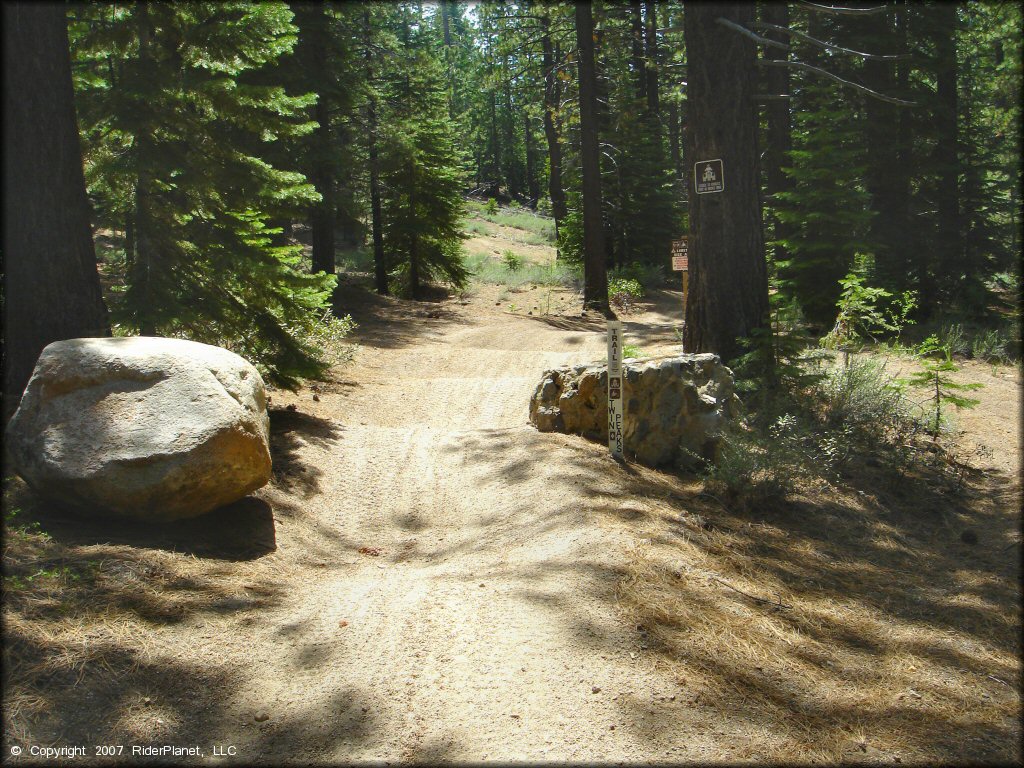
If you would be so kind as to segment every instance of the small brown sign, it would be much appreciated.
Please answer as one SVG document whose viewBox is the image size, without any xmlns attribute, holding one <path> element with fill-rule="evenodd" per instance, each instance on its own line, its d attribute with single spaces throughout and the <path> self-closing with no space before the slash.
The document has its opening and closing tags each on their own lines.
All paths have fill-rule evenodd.
<svg viewBox="0 0 1024 768">
<path fill-rule="evenodd" d="M 688 271 L 688 238 L 686 237 L 672 241 L 672 267 L 673 271 Z"/>
</svg>

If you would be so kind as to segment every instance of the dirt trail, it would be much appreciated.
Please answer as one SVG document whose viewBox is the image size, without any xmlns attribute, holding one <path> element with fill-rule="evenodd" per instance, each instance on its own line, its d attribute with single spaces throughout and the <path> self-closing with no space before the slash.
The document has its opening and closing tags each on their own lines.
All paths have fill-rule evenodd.
<svg viewBox="0 0 1024 768">
<path fill-rule="evenodd" d="M 198 745 L 206 763 L 310 764 L 509 761 L 695 763 L 749 760 L 936 762 L 955 756 L 1000 762 L 1019 757 L 1019 692 L 1006 681 L 1019 678 L 1019 580 L 1010 549 L 1019 546 L 1019 447 L 1011 428 L 1020 421 L 1017 372 L 965 367 L 964 376 L 984 379 L 981 407 L 961 415 L 960 455 L 973 465 L 970 494 L 947 502 L 940 489 L 904 503 L 865 466 L 856 487 L 810 491 L 782 509 L 736 515 L 713 498 L 700 501 L 700 482 L 611 460 L 605 447 L 577 437 L 539 433 L 526 422 L 529 397 L 544 368 L 604 357 L 604 322 L 572 315 L 528 316 L 499 308 L 500 286 L 480 286 L 467 298 L 421 303 L 379 298 L 360 289 L 344 289 L 339 303 L 359 321 L 357 356 L 327 383 L 295 393 L 273 392 L 271 424 L 275 480 L 253 498 L 194 527 L 148 532 L 43 518 L 63 557 L 86 559 L 98 576 L 89 581 L 88 606 L 68 616 L 36 598 L 12 613 L 23 657 L 47 661 L 16 704 L 26 710 L 9 731 L 18 744 Z M 659 290 L 626 318 L 626 340 L 652 355 L 675 351 L 680 293 Z M 963 543 L 961 528 L 976 530 L 980 544 Z"/>
<path fill-rule="evenodd" d="M 679 760 L 699 758 L 700 741 L 624 713 L 637 697 L 675 697 L 677 686 L 656 674 L 636 635 L 613 610 L 623 554 L 623 536 L 601 522 L 599 512 L 622 496 L 617 469 L 600 446 L 561 436 L 542 435 L 527 424 L 527 402 L 543 368 L 601 357 L 605 338 L 596 324 L 564 319 L 567 329 L 507 314 L 414 319 L 419 334 L 412 345 L 394 337 L 395 317 L 376 319 L 363 327 L 358 358 L 344 374 L 351 379 L 312 402 L 306 392 L 298 406 L 325 429 L 325 438 L 296 447 L 293 459 L 318 472 L 304 510 L 332 534 L 321 550 L 322 560 L 289 548 L 288 519 L 278 517 L 278 556 L 304 561 L 315 574 L 245 637 L 236 636 L 232 662 L 245 657 L 234 702 L 225 708 L 217 737 L 238 746 L 240 754 L 266 759 L 357 760 Z M 253 712 L 272 715 L 261 725 L 252 721 Z M 209 640 L 223 649 L 223 635 Z"/>
</svg>

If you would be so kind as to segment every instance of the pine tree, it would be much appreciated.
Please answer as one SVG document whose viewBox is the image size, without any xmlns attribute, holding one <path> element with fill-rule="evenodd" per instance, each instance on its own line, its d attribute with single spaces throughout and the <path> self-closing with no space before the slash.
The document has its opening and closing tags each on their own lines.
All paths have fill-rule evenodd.
<svg viewBox="0 0 1024 768">
<path fill-rule="evenodd" d="M 400 9 L 399 18 L 401 45 L 396 65 L 389 74 L 387 89 L 389 109 L 381 139 L 381 164 L 383 243 L 387 259 L 413 298 L 422 298 L 424 280 L 432 279 L 445 281 L 459 288 L 469 279 L 461 257 L 463 203 L 461 194 L 465 177 L 464 162 L 454 140 L 455 130 L 448 113 L 445 79 L 429 29 L 412 30 L 408 9 Z"/>
<path fill-rule="evenodd" d="M 813 83 L 805 87 L 800 110 L 795 115 L 794 148 L 790 153 L 790 166 L 783 169 L 790 179 L 791 189 L 777 193 L 776 215 L 786 228 L 788 236 L 781 241 L 789 258 L 779 263 L 781 274 L 788 282 L 808 321 L 824 331 L 835 319 L 835 306 L 840 290 L 839 281 L 852 269 L 856 255 L 869 253 L 870 248 L 867 238 L 871 215 L 868 195 L 864 187 L 864 151 L 856 113 L 841 104 L 832 86 Z"/>
<path fill-rule="evenodd" d="M 123 327 L 151 334 L 176 335 L 225 346 L 261 365 L 273 380 L 293 387 L 298 376 L 317 376 L 326 365 L 302 335 L 324 315 L 335 277 L 301 273 L 299 247 L 274 245 L 270 211 L 316 202 L 317 193 L 300 172 L 278 170 L 265 159 L 276 146 L 316 129 L 303 115 L 316 96 L 287 94 L 281 86 L 266 83 L 259 73 L 293 48 L 297 34 L 285 3 L 150 3 L 83 7 L 73 43 L 81 69 L 77 92 L 88 154 L 88 179 L 104 220 L 126 230 L 126 286 L 113 306 L 114 319 Z"/>
</svg>

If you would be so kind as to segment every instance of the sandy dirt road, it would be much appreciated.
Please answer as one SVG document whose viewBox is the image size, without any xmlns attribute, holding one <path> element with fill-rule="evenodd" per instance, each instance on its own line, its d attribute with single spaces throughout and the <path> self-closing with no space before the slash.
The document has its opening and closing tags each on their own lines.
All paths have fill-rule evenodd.
<svg viewBox="0 0 1024 768">
<path fill-rule="evenodd" d="M 994 763 L 1017 755 L 1019 696 L 1007 682 L 1019 674 L 1019 581 L 1007 555 L 1019 543 L 1018 446 L 1010 430 L 1019 422 L 1019 379 L 1005 371 L 965 370 L 986 380 L 978 410 L 962 414 L 961 453 L 990 474 L 972 474 L 972 500 L 927 517 L 936 497 L 903 511 L 884 484 L 820 492 L 779 510 L 739 516 L 700 496 L 701 482 L 610 460 L 605 447 L 578 437 L 539 433 L 527 422 L 528 400 L 544 368 L 604 357 L 604 322 L 567 315 L 529 316 L 500 306 L 497 285 L 466 299 L 419 303 L 379 298 L 355 288 L 343 292 L 341 305 L 357 319 L 359 352 L 327 382 L 296 393 L 274 391 L 272 406 L 273 483 L 235 508 L 171 531 L 42 519 L 64 559 L 90 563 L 86 611 L 68 616 L 39 597 L 10 614 L 5 630 L 27 657 L 44 660 L 31 685 L 5 702 L 10 744 L 197 747 L 203 757 L 126 752 L 119 763 L 316 765 L 512 761 L 571 763 L 728 763 L 749 759 L 934 763 L 956 756 Z M 626 341 L 653 355 L 673 350 L 680 295 L 665 290 L 626 319 Z M 975 528 L 983 544 L 974 548 L 960 541 L 961 525 Z M 785 611 L 734 589 L 788 601 Z M 538 304 L 526 288 L 512 297 L 523 307 Z"/>
<path fill-rule="evenodd" d="M 602 447 L 577 438 L 540 434 L 527 423 L 527 402 L 544 368 L 602 357 L 605 343 L 601 322 L 562 318 L 551 322 L 503 313 L 471 316 L 448 303 L 446 310 L 397 317 L 381 305 L 360 317 L 360 351 L 341 381 L 312 398 L 275 393 L 274 408 L 295 403 L 288 453 L 290 472 L 265 498 L 275 509 L 278 551 L 273 557 L 294 563 L 285 600 L 242 632 L 224 625 L 191 651 L 197 659 L 220 654 L 231 669 L 232 690 L 205 729 L 211 743 L 233 744 L 245 759 L 316 761 L 556 760 L 571 761 L 693 760 L 710 746 L 698 731 L 681 734 L 670 710 L 686 706 L 680 684 L 658 674 L 639 633 L 614 610 L 625 542 L 621 531 L 602 511 L 640 506 L 644 500 L 624 497 L 621 471 Z M 290 528 L 314 526 L 293 540 Z M 303 509 L 289 517 L 298 497 Z"/>
</svg>

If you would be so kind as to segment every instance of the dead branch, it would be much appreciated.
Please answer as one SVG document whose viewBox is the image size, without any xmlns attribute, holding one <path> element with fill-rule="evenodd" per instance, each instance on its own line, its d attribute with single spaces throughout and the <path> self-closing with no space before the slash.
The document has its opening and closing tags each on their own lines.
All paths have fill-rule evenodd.
<svg viewBox="0 0 1024 768">
<path fill-rule="evenodd" d="M 859 84 L 842 78 L 826 70 L 800 62 L 792 61 L 758 59 L 755 63 L 759 66 L 772 66 L 803 70 L 819 75 L 864 93 L 879 100 L 903 106 L 919 106 L 916 102 L 907 101 L 883 94 Z"/>
<path fill-rule="evenodd" d="M 751 39 L 758 44 L 776 48 L 786 51 L 790 51 L 790 46 L 784 43 L 766 38 L 755 33 L 743 26 L 728 20 L 722 17 L 717 17 L 716 22 Z"/>
<path fill-rule="evenodd" d="M 800 4 L 811 10 L 827 13 L 834 15 L 873 15 L 886 12 L 887 6 L 880 6 L 872 8 L 852 8 L 846 7 L 828 6 L 803 0 Z"/>
<path fill-rule="evenodd" d="M 782 609 L 792 609 L 793 605 L 784 604 L 781 599 L 781 595 L 777 595 L 777 601 L 773 601 L 768 599 L 757 597 L 737 588 L 714 576 L 710 576 L 709 578 L 736 592 L 749 598 L 759 603 L 770 605 Z"/>
<path fill-rule="evenodd" d="M 760 29 L 767 29 L 798 38 L 824 49 L 852 55 L 869 60 L 899 60 L 911 58 L 910 54 L 874 54 L 857 51 L 819 40 L 797 30 L 782 26 L 760 21 L 751 21 L 750 25 Z"/>
</svg>

